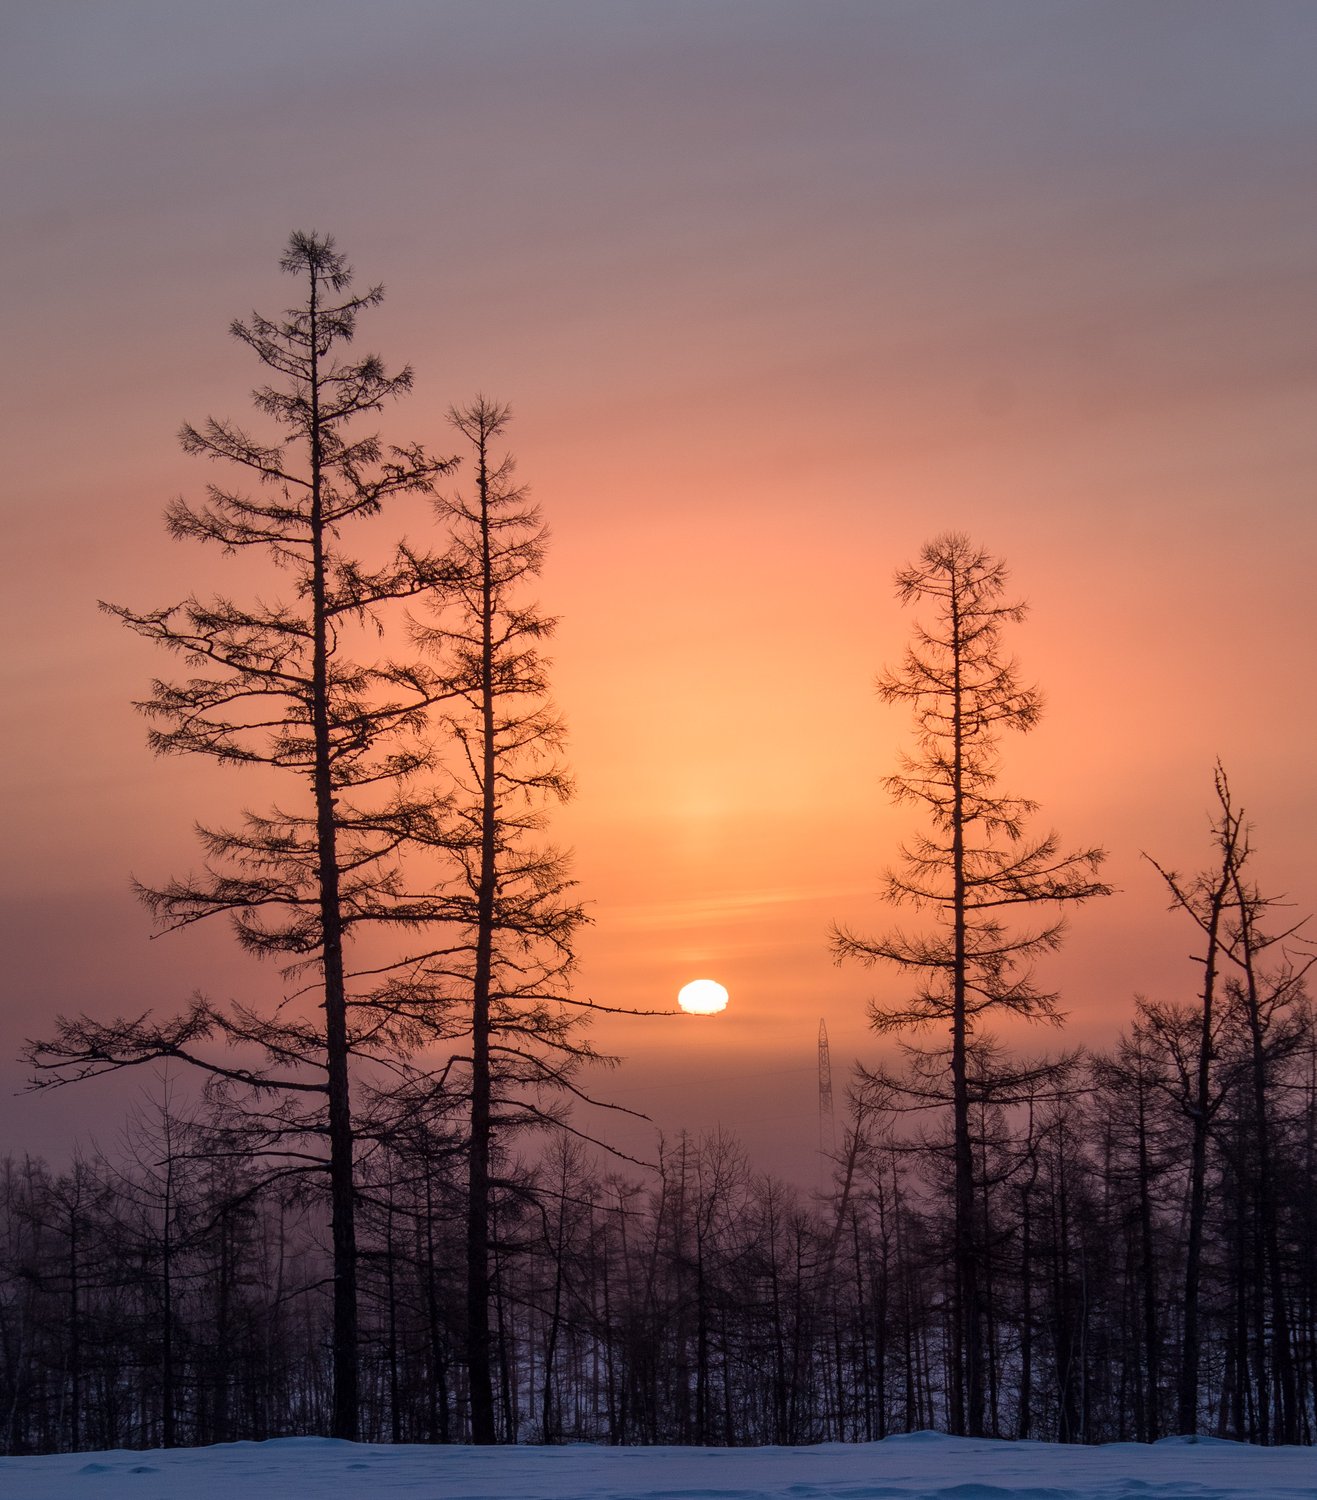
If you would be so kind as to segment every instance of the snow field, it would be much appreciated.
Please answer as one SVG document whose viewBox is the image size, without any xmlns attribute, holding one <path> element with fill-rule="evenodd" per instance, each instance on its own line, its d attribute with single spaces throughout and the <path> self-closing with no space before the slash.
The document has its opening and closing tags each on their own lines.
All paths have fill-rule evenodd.
<svg viewBox="0 0 1317 1500">
<path fill-rule="evenodd" d="M 1317 1449 L 1258 1448 L 1206 1439 L 1085 1447 L 951 1438 L 920 1432 L 871 1444 L 749 1449 L 683 1448 L 384 1446 L 299 1437 L 174 1451 L 85 1453 L 0 1459 L 0 1500 L 369 1500 L 793 1500 L 1317 1500 Z"/>
</svg>

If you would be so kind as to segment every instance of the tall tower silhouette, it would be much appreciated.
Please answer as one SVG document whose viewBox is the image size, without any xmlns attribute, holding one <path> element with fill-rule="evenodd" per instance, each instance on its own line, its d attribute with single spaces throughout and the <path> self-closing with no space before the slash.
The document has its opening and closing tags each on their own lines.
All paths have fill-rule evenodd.
<svg viewBox="0 0 1317 1500">
<path fill-rule="evenodd" d="M 821 1154 L 834 1155 L 836 1150 L 835 1123 L 829 1044 L 825 1018 L 820 1018 L 818 1041 L 819 1136 L 819 1150 Z"/>
</svg>

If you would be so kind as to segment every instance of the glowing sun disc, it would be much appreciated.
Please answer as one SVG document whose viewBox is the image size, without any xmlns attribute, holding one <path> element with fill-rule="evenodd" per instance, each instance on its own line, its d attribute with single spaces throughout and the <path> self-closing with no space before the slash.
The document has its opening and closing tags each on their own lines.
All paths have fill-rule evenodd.
<svg viewBox="0 0 1317 1500">
<path fill-rule="evenodd" d="M 728 1004 L 728 991 L 722 984 L 710 979 L 696 979 L 683 986 L 679 991 L 678 1002 L 682 1010 L 690 1014 L 707 1015 L 722 1011 Z"/>
</svg>

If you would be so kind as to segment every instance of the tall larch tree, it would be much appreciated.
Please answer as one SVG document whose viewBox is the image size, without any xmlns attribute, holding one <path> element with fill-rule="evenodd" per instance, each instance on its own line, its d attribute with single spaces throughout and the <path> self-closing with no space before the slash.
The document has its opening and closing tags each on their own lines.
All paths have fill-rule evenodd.
<svg viewBox="0 0 1317 1500">
<path fill-rule="evenodd" d="M 440 501 L 439 515 L 451 534 L 453 589 L 442 612 L 419 624 L 419 633 L 441 668 L 452 704 L 443 723 L 451 777 L 445 849 L 459 866 L 446 911 L 452 943 L 434 957 L 424 977 L 467 1049 L 455 1075 L 466 1078 L 468 1123 L 466 1356 L 469 1370 L 471 1437 L 478 1444 L 497 1438 L 491 1362 L 490 1285 L 500 1141 L 513 1132 L 554 1122 L 564 1101 L 579 1092 L 575 1080 L 581 1065 L 595 1055 L 578 1030 L 585 1004 L 572 997 L 573 940 L 584 919 L 564 853 L 541 839 L 550 808 L 570 796 L 573 785 L 561 757 L 565 729 L 549 700 L 548 665 L 541 648 L 556 625 L 528 595 L 542 568 L 548 534 L 539 509 L 514 481 L 513 459 L 496 451 L 510 419 L 509 408 L 480 397 L 449 416 L 472 450 L 473 476 L 469 492 Z"/>
<path fill-rule="evenodd" d="M 1023 620 L 1027 608 L 1006 598 L 1007 568 L 962 534 L 941 535 L 924 547 L 918 565 L 897 572 L 897 592 L 902 604 L 930 606 L 899 668 L 882 673 L 876 688 L 883 703 L 909 705 L 915 718 L 916 747 L 883 783 L 896 804 L 916 807 L 927 817 L 927 829 L 901 848 L 901 866 L 884 875 L 883 893 L 890 904 L 930 915 L 933 921 L 913 932 L 898 928 L 874 939 L 835 927 L 832 946 L 836 959 L 891 965 L 916 980 L 915 992 L 903 1003 L 873 1002 L 870 1021 L 879 1032 L 932 1029 L 949 1034 L 947 1058 L 953 1168 L 953 1280 L 950 1423 L 956 1433 L 982 1435 L 985 1421 L 985 1316 L 971 1118 L 986 1085 L 976 1077 L 971 1050 L 986 1019 L 998 1014 L 1057 1021 L 1057 997 L 1034 982 L 1033 960 L 1058 946 L 1064 929 L 1063 907 L 1109 891 L 1095 876 L 1105 854 L 1097 847 L 1063 853 L 1057 834 L 1031 835 L 1027 823 L 1037 804 L 1002 792 L 998 784 L 998 744 L 1003 731 L 1031 731 L 1043 712 L 1040 692 L 1021 683 L 1017 663 L 1003 652 L 1004 629 Z M 1011 908 L 1040 909 L 1040 919 L 1020 930 L 1007 924 Z"/>
<path fill-rule="evenodd" d="M 406 896 L 399 857 L 417 838 L 432 838 L 442 812 L 428 776 L 427 726 L 444 690 L 438 671 L 415 655 L 387 657 L 384 631 L 405 602 L 433 592 L 447 575 L 439 555 L 373 535 L 372 521 L 400 495 L 428 493 L 450 466 L 416 445 L 387 447 L 359 423 L 411 389 L 411 369 L 389 373 L 377 355 L 349 355 L 359 315 L 380 304 L 382 287 L 351 292 L 351 269 L 328 235 L 294 233 L 280 263 L 303 287 L 300 304 L 273 319 L 257 314 L 230 327 L 271 375 L 253 394 L 255 408 L 275 430 L 268 440 L 226 419 L 182 427 L 184 450 L 247 476 L 251 491 L 212 483 L 200 504 L 178 498 L 166 512 L 173 537 L 269 558 L 282 599 L 198 598 L 148 611 L 106 606 L 124 624 L 182 660 L 189 675 L 155 684 L 143 704 L 152 748 L 160 754 L 200 753 L 226 765 L 262 767 L 285 778 L 288 796 L 265 813 L 245 813 L 237 828 L 199 828 L 206 861 L 202 871 L 139 891 L 163 927 L 176 930 L 216 916 L 229 918 L 244 948 L 282 963 L 292 1002 L 265 1009 L 197 998 L 175 1018 L 62 1019 L 55 1037 L 29 1047 L 39 1084 L 61 1083 L 160 1058 L 176 1057 L 201 1067 L 235 1108 L 237 1138 L 276 1173 L 322 1172 L 328 1177 L 333 1249 L 333 1434 L 353 1439 L 358 1431 L 357 1260 L 355 1221 L 353 1059 L 389 1058 L 415 1040 L 415 1018 L 381 1005 L 378 976 L 355 984 L 346 952 L 361 924 L 415 925 L 434 915 L 433 901 Z M 375 562 L 346 550 L 349 533 Z"/>
</svg>

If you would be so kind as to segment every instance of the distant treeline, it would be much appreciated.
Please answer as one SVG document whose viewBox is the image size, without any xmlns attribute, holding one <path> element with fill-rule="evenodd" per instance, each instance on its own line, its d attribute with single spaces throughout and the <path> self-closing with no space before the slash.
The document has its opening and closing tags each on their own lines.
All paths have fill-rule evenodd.
<svg viewBox="0 0 1317 1500">
<path fill-rule="evenodd" d="M 805 1195 L 754 1169 L 731 1137 L 669 1142 L 656 1175 L 633 1180 L 602 1173 L 573 1138 L 562 1134 L 532 1169 L 497 1163 L 492 1288 L 497 1429 L 500 1440 L 739 1444 L 860 1440 L 948 1424 L 952 1255 L 948 1142 L 940 1126 L 920 1134 L 902 1102 L 871 1080 L 857 1086 L 831 1193 Z M 134 1122 L 130 1160 L 83 1159 L 61 1174 L 34 1160 L 7 1162 L 0 1186 L 0 1437 L 5 1453 L 222 1441 L 326 1430 L 331 1416 L 331 1265 L 322 1200 L 281 1193 L 165 1102 Z M 1151 1440 L 1176 1429 L 1191 1201 L 1193 1120 L 1186 1111 L 1194 1013 L 1147 1006 L 1112 1053 L 1032 1073 L 1038 1085 L 1002 1107 L 981 1103 L 974 1124 L 988 1431 L 1001 1436 L 1070 1441 Z M 1207 1208 L 1201 1228 L 1198 1427 L 1248 1442 L 1313 1441 L 1317 1369 L 1317 1028 L 1307 1003 L 1286 1004 L 1271 1020 L 1260 1055 L 1241 994 L 1233 991 L 1214 1040 Z M 444 1121 L 411 1119 L 371 1147 L 361 1186 L 361 1436 L 372 1441 L 467 1441 L 464 1148 Z M 980 1076 L 1003 1069 L 1003 1058 L 979 1057 Z M 1260 1116 L 1256 1068 L 1267 1070 Z"/>
</svg>

